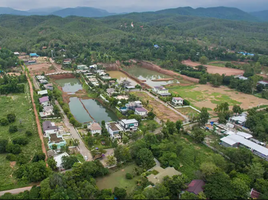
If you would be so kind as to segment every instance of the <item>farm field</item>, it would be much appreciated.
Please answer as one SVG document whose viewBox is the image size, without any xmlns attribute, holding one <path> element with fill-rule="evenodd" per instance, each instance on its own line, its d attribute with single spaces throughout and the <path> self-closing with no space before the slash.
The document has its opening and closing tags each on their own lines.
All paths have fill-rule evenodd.
<svg viewBox="0 0 268 200">
<path fill-rule="evenodd" d="M 145 106 L 148 111 L 151 111 L 153 108 L 153 111 L 157 117 L 158 118 L 166 122 L 168 120 L 175 122 L 179 120 L 185 121 L 184 120 L 184 118 L 170 109 L 165 106 L 144 92 L 131 92 L 131 93 L 140 98 L 143 102 L 147 102 L 148 100 L 148 104 L 149 105 Z M 145 103 L 144 105 L 146 105 Z"/>
<path fill-rule="evenodd" d="M 261 105 L 268 105 L 268 100 L 256 97 L 252 95 L 242 93 L 231 89 L 227 87 L 223 86 L 216 88 L 209 85 L 201 85 L 197 84 L 199 85 L 185 86 L 174 86 L 168 87 L 169 91 L 174 94 L 179 95 L 184 98 L 188 100 L 195 106 L 199 108 L 206 107 L 213 110 L 217 105 L 226 102 L 228 102 L 230 106 L 237 105 L 235 104 L 240 105 L 243 109 L 247 109 Z"/>
<path fill-rule="evenodd" d="M 27 137 L 24 132 L 28 130 L 34 134 L 29 137 L 29 144 L 22 147 L 22 154 L 26 156 L 29 160 L 33 158 L 36 151 L 41 151 L 41 142 L 38 135 L 37 130 L 36 124 L 31 103 L 28 85 L 27 84 L 26 93 L 22 94 L 13 94 L 5 96 L 0 96 L 0 101 L 1 105 L 5 105 L 0 107 L 0 118 L 4 118 L 10 113 L 14 113 L 16 116 L 16 121 L 10 125 L 16 125 L 18 128 L 18 132 L 14 133 L 9 133 L 9 126 L 1 126 L 0 131 L 0 139 L 8 139 L 10 143 L 15 137 L 23 136 Z M 17 181 L 13 174 L 18 167 L 15 162 L 11 162 L 5 159 L 7 154 L 0 154 L 0 191 L 10 189 L 26 186 L 25 184 L 17 182 Z"/>
<path fill-rule="evenodd" d="M 230 68 L 222 67 L 211 65 L 205 65 L 203 66 L 207 67 L 207 72 L 211 74 L 215 74 L 217 73 L 221 75 L 224 74 L 227 76 L 236 75 L 243 75 L 244 71 L 243 70 Z M 199 65 L 201 65 L 201 64 L 197 62 L 193 62 L 189 60 L 184 60 L 186 61 L 182 61 L 182 63 L 191 67 L 195 67 Z"/>
</svg>

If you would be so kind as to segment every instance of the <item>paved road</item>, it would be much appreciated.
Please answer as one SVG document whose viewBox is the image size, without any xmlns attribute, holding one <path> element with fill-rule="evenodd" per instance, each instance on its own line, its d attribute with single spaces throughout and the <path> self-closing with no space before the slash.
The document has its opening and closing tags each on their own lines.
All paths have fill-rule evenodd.
<svg viewBox="0 0 268 200">
<path fill-rule="evenodd" d="M 0 191 L 0 196 L 4 195 L 5 193 L 18 194 L 18 193 L 31 190 L 32 186 L 27 187 L 19 188 L 15 189 L 3 191 Z"/>
<path fill-rule="evenodd" d="M 85 159 L 87 161 L 92 161 L 93 159 L 93 158 L 90 151 L 87 148 L 84 143 L 79 134 L 73 126 L 69 121 L 69 120 L 66 115 L 57 101 L 55 101 L 56 105 L 59 107 L 62 114 L 64 118 L 63 117 L 63 122 L 64 122 L 66 126 L 70 131 L 71 136 L 75 139 L 77 139 L 79 140 L 79 144 L 78 148 L 80 152 L 83 156 L 84 158 L 87 157 L 87 160 Z"/>
</svg>

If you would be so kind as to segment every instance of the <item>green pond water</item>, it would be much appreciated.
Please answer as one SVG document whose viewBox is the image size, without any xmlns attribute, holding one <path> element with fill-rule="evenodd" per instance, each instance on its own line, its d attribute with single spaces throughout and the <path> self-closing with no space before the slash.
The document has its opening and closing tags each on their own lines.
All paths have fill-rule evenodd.
<svg viewBox="0 0 268 200">
<path fill-rule="evenodd" d="M 62 79 L 56 80 L 56 83 L 61 86 L 63 91 L 69 93 L 74 93 L 78 91 L 83 89 L 83 88 L 79 80 L 75 78 L 69 78 L 67 79 Z"/>
<path fill-rule="evenodd" d="M 146 84 L 152 87 L 163 85 L 166 85 L 174 83 L 178 83 L 178 81 L 177 80 L 165 81 L 152 81 L 152 80 L 164 78 L 173 78 L 167 75 L 162 74 L 155 71 L 149 70 L 148 69 L 137 66 L 134 66 L 132 67 L 122 69 L 127 72 L 131 75 L 136 77 L 141 80 L 146 80 Z"/>
</svg>

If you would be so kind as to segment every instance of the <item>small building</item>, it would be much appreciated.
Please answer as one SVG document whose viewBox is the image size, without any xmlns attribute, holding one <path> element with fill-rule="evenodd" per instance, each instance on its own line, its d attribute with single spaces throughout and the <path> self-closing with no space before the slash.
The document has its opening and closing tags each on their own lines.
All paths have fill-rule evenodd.
<svg viewBox="0 0 268 200">
<path fill-rule="evenodd" d="M 39 93 L 37 94 L 43 96 L 48 94 L 48 91 L 47 90 L 43 90 L 41 91 L 36 92 Z"/>
<path fill-rule="evenodd" d="M 53 111 L 53 106 L 52 105 L 50 106 L 46 106 L 44 107 L 42 112 L 39 112 L 40 117 L 42 118 L 50 116 L 54 114 Z"/>
<path fill-rule="evenodd" d="M 85 65 L 77 65 L 77 69 L 80 70 L 88 70 L 89 68 Z"/>
<path fill-rule="evenodd" d="M 89 126 L 88 124 L 88 128 L 91 132 L 93 136 L 94 135 L 97 133 L 101 134 L 102 129 L 100 125 L 96 122 L 92 122 Z"/>
<path fill-rule="evenodd" d="M 36 77 L 39 81 L 42 80 L 46 79 L 46 77 L 41 75 L 37 75 Z"/>
<path fill-rule="evenodd" d="M 120 132 L 124 130 L 123 129 L 117 122 L 107 122 L 105 125 L 105 126 L 107 130 L 110 135 L 111 138 L 116 139 L 120 139 L 121 137 Z"/>
<path fill-rule="evenodd" d="M 58 126 L 55 125 L 55 123 L 53 123 L 50 121 L 44 121 L 42 124 L 43 131 L 44 137 L 48 137 L 50 134 L 57 133 L 59 129 Z"/>
<path fill-rule="evenodd" d="M 66 146 L 66 142 L 63 138 L 62 136 L 57 135 L 57 133 L 53 133 L 48 136 L 49 138 L 48 147 L 51 149 L 53 149 L 53 146 L 56 145 L 57 147 L 57 151 L 60 151 L 62 147 Z"/>
<path fill-rule="evenodd" d="M 49 105 L 49 97 L 48 96 L 44 96 L 44 97 L 39 98 L 39 103 L 44 107 Z"/>
<path fill-rule="evenodd" d="M 265 87 L 268 86 L 268 81 L 260 81 L 257 83 L 265 86 Z"/>
<path fill-rule="evenodd" d="M 147 116 L 148 112 L 145 108 L 141 107 L 137 108 L 135 108 L 135 114 L 140 116 L 145 117 Z"/>
<path fill-rule="evenodd" d="M 30 57 L 38 57 L 40 56 L 36 54 L 38 53 L 30 53 Z"/>
<path fill-rule="evenodd" d="M 70 59 L 64 59 L 63 61 L 63 65 L 70 65 L 72 62 L 72 60 Z"/>
<path fill-rule="evenodd" d="M 115 89 L 113 88 L 108 88 L 106 91 L 109 96 L 111 97 L 113 93 L 114 94 L 115 93 Z"/>
<path fill-rule="evenodd" d="M 21 54 L 18 52 L 14 52 L 15 57 L 16 56 L 19 56 Z"/>
<path fill-rule="evenodd" d="M 230 118 L 230 121 L 233 123 L 238 124 L 242 126 L 244 126 L 246 122 L 247 118 L 247 114 L 246 113 L 242 113 L 242 114 L 238 116 L 234 116 Z"/>
<path fill-rule="evenodd" d="M 158 171 L 158 174 L 154 175 L 155 174 L 149 174 L 151 175 L 147 176 L 148 181 L 154 184 L 155 186 L 158 183 L 162 183 L 163 179 L 167 176 L 172 177 L 176 175 L 181 175 L 181 172 L 177 171 L 174 167 L 168 167 L 164 169 L 161 167 L 155 167 L 154 170 Z"/>
<path fill-rule="evenodd" d="M 164 88 L 166 87 L 160 86 L 156 86 L 153 88 L 153 92 L 154 92 L 159 95 L 164 96 L 170 96 L 171 95 L 168 90 L 169 89 Z"/>
<path fill-rule="evenodd" d="M 136 131 L 138 128 L 139 123 L 138 122 L 136 119 L 124 119 L 120 121 L 119 122 L 120 126 L 122 127 L 125 132 L 128 131 Z"/>
<path fill-rule="evenodd" d="M 249 139 L 254 137 L 250 134 L 240 131 L 239 130 L 236 134 L 246 139 Z"/>
<path fill-rule="evenodd" d="M 258 199 L 260 195 L 260 193 L 252 188 L 250 192 L 250 197 L 253 199 Z"/>
<path fill-rule="evenodd" d="M 155 43 L 154 48 L 158 48 L 157 49 L 160 47 L 156 44 Z"/>
<path fill-rule="evenodd" d="M 48 81 L 44 79 L 45 80 L 42 80 L 38 81 L 42 84 L 47 84 L 48 82 Z"/>
<path fill-rule="evenodd" d="M 49 83 L 51 84 L 46 84 L 44 85 L 45 89 L 52 91 L 53 91 L 53 84 Z"/>
<path fill-rule="evenodd" d="M 56 155 L 55 157 L 54 155 L 54 160 L 56 161 L 56 165 L 58 169 L 62 169 L 63 168 L 62 165 L 62 157 L 67 156 L 65 157 L 69 157 L 69 154 L 65 152 L 64 153 Z"/>
<path fill-rule="evenodd" d="M 172 103 L 175 105 L 183 105 L 183 103 L 184 99 L 180 97 L 173 97 L 172 99 Z"/>
<path fill-rule="evenodd" d="M 202 192 L 203 192 L 203 187 L 205 186 L 205 182 L 202 180 L 192 180 L 190 184 L 189 184 L 187 189 L 185 190 L 191 193 L 195 193 L 193 194 L 197 195 Z"/>
<path fill-rule="evenodd" d="M 241 75 L 236 75 L 238 76 L 234 76 L 234 78 L 237 78 L 241 80 L 248 80 L 248 78 Z"/>
<path fill-rule="evenodd" d="M 36 60 L 30 60 L 26 62 L 29 64 L 35 64 L 36 62 Z"/>
<path fill-rule="evenodd" d="M 97 65 L 95 64 L 91 65 L 88 67 L 91 69 L 97 69 Z"/>
</svg>

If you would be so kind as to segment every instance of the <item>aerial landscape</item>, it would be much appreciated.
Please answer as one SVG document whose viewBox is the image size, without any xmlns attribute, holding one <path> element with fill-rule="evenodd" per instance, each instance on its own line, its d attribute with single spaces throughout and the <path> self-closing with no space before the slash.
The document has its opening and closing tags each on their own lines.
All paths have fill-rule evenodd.
<svg viewBox="0 0 268 200">
<path fill-rule="evenodd" d="M 217 0 L 213 3 L 207 0 L 182 1 L 168 0 L 164 2 L 150 0 L 129 2 L 120 0 L 84 1 L 41 0 L 33 4 L 26 0 L 4 1 L 0 4 L 0 199 L 268 199 L 268 8 L 268 3 L 262 0 L 250 1 L 245 0 L 242 5 L 240 0 L 225 2 Z"/>
</svg>

